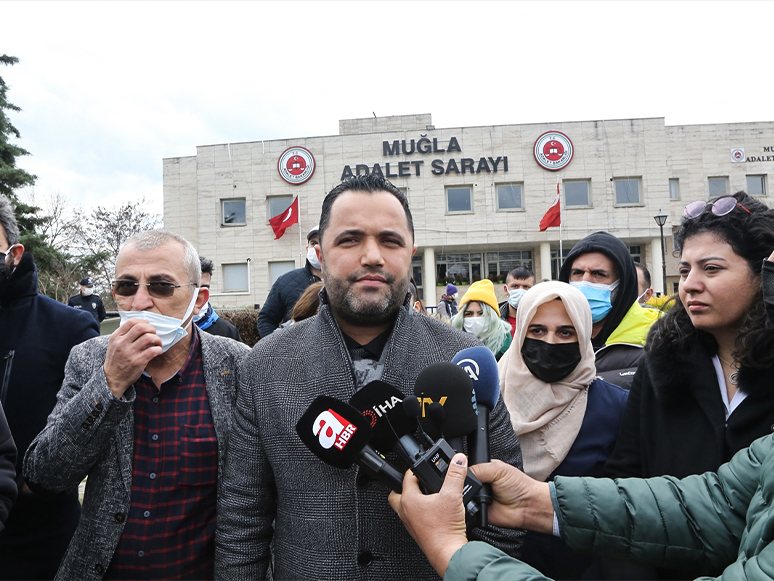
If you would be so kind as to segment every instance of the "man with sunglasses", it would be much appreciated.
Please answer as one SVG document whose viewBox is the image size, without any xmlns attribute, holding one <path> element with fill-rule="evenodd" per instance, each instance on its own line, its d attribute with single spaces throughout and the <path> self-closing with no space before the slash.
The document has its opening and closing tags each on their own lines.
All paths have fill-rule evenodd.
<svg viewBox="0 0 774 581">
<path fill-rule="evenodd" d="M 20 242 L 19 229 L 10 200 L 0 194 L 0 400 L 18 450 L 14 474 L 19 493 L 6 522 L 6 528 L 0 532 L 0 579 L 52 579 L 77 526 L 81 510 L 76 489 L 54 496 L 33 493 L 25 483 L 22 473 L 23 453 L 34 438 L 46 426 L 46 419 L 54 407 L 64 375 L 67 358 L 73 346 L 99 335 L 97 321 L 89 314 L 69 307 L 38 293 L 37 272 L 33 257 Z"/>
<path fill-rule="evenodd" d="M 163 231 L 149 231 L 131 237 L 118 254 L 113 291 L 122 324 L 110 337 L 99 337 L 72 350 L 57 404 L 46 426 L 31 445 L 25 460 L 25 473 L 31 485 L 54 492 L 70 490 L 88 476 L 83 517 L 58 572 L 58 579 L 130 579 L 213 578 L 216 503 L 238 380 L 238 363 L 249 350 L 243 343 L 197 331 L 191 319 L 208 300 L 208 289 L 200 288 L 201 272 L 197 251 L 182 237 Z"/>
</svg>

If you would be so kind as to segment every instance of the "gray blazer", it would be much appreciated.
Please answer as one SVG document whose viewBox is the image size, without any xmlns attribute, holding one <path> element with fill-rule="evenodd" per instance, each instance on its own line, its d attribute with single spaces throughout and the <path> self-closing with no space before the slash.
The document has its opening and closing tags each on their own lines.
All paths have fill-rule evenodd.
<svg viewBox="0 0 774 581">
<path fill-rule="evenodd" d="M 54 492 L 72 490 L 88 475 L 81 520 L 55 578 L 72 580 L 101 579 L 107 569 L 123 531 L 126 516 L 130 508 L 134 439 L 133 426 L 134 386 L 130 387 L 121 399 L 116 399 L 108 388 L 103 369 L 109 336 L 102 336 L 87 341 L 73 348 L 66 365 L 64 383 L 57 396 L 57 403 L 44 429 L 31 444 L 24 458 L 24 475 L 30 483 Z M 205 333 L 199 333 L 207 392 L 218 442 L 219 478 L 222 473 L 232 419 L 232 410 L 236 395 L 239 362 L 249 350 L 243 343 Z"/>
<path fill-rule="evenodd" d="M 266 578 L 273 557 L 273 579 L 437 579 L 438 577 L 387 502 L 388 488 L 360 473 L 356 466 L 344 471 L 325 464 L 306 449 L 296 433 L 295 424 L 312 401 L 322 393 L 347 402 L 355 392 L 355 382 L 344 340 L 325 300 L 318 315 L 276 332 L 261 340 L 243 362 L 230 451 L 218 507 L 215 571 L 216 579 L 240 580 Z M 430 317 L 414 314 L 404 305 L 400 311 L 391 336 L 385 348 L 383 380 L 406 393 L 412 393 L 418 373 L 432 363 L 450 360 L 460 350 L 480 343 L 474 338 Z M 521 451 L 502 400 L 491 413 L 491 455 L 521 468 Z M 523 532 L 490 527 L 486 530 L 474 529 L 470 538 L 487 541 L 513 555 L 517 555 Z M 387 459 L 398 462 L 392 452 Z"/>
</svg>

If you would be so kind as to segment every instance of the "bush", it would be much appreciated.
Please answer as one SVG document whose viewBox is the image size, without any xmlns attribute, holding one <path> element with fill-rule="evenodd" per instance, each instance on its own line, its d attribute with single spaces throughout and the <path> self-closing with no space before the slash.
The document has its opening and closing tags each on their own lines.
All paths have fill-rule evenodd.
<svg viewBox="0 0 774 581">
<path fill-rule="evenodd" d="M 256 325 L 259 312 L 258 310 L 247 309 L 219 310 L 218 315 L 235 326 L 239 332 L 243 340 L 249 347 L 253 347 L 257 343 L 260 338 Z"/>
</svg>

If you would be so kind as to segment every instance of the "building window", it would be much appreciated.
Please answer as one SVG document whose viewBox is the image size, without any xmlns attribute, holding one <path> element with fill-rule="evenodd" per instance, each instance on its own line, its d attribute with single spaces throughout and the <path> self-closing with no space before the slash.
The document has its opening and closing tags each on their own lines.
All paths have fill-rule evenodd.
<svg viewBox="0 0 774 581">
<path fill-rule="evenodd" d="M 422 267 L 423 269 L 423 260 L 422 256 L 412 256 L 412 275 L 419 294 L 419 299 L 424 300 L 423 278 L 422 273 L 423 275 Z"/>
<path fill-rule="evenodd" d="M 292 203 L 295 198 L 292 196 L 268 196 L 269 210 L 269 217 L 272 218 L 285 212 Z"/>
<path fill-rule="evenodd" d="M 678 294 L 679 292 L 679 282 L 673 282 L 673 294 Z"/>
<path fill-rule="evenodd" d="M 222 212 L 222 218 L 221 225 L 225 226 L 246 225 L 246 203 L 245 199 L 229 199 L 227 200 L 221 200 Z"/>
<path fill-rule="evenodd" d="M 639 263 L 644 264 L 642 257 L 641 246 L 629 246 L 629 250 L 633 260 Z"/>
<path fill-rule="evenodd" d="M 450 213 L 461 212 L 472 212 L 472 188 L 468 186 L 463 186 L 459 187 L 450 187 L 446 189 L 447 207 L 447 211 Z"/>
<path fill-rule="evenodd" d="M 247 263 L 239 263 L 237 264 L 222 264 L 223 282 L 223 288 L 224 292 L 249 292 L 248 275 L 248 267 Z"/>
<path fill-rule="evenodd" d="M 708 179 L 709 197 L 713 197 L 722 196 L 726 195 L 728 190 L 728 177 L 709 177 Z"/>
<path fill-rule="evenodd" d="M 766 195 L 766 186 L 765 175 L 748 175 L 746 179 L 747 179 L 747 194 L 752 195 L 761 196 Z"/>
<path fill-rule="evenodd" d="M 522 184 L 499 184 L 497 187 L 497 209 L 502 211 L 513 210 L 523 210 Z"/>
<path fill-rule="evenodd" d="M 680 200 L 679 183 L 679 179 L 669 179 L 669 188 L 670 200 Z"/>
<path fill-rule="evenodd" d="M 495 252 L 481 253 L 436 255 L 437 284 L 443 286 L 452 283 L 456 285 L 467 285 L 487 277 L 495 284 L 504 282 L 509 271 L 521 266 L 533 270 L 532 251 L 526 251 Z"/>
<path fill-rule="evenodd" d="M 559 249 L 551 249 L 551 276 L 552 280 L 558 280 L 561 267 L 572 248 L 562 248 L 562 259 L 561 264 L 559 258 Z M 545 278 L 545 273 L 543 275 Z"/>
<path fill-rule="evenodd" d="M 567 208 L 576 207 L 591 207 L 589 192 L 590 192 L 590 181 L 586 180 L 582 181 L 564 181 L 563 183 L 565 196 L 565 205 Z"/>
<path fill-rule="evenodd" d="M 614 181 L 615 187 L 616 205 L 637 205 L 641 204 L 640 185 L 640 178 L 615 178 Z"/>
<path fill-rule="evenodd" d="M 270 276 L 272 286 L 280 276 L 295 269 L 296 266 L 294 261 L 285 261 L 281 262 L 269 262 Z"/>
</svg>

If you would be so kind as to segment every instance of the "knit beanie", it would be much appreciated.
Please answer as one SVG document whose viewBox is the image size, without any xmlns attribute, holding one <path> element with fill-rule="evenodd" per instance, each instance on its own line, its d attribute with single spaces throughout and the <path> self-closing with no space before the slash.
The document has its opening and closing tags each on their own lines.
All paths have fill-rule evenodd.
<svg viewBox="0 0 774 581">
<path fill-rule="evenodd" d="M 499 307 L 492 281 L 488 279 L 484 279 L 473 283 L 460 301 L 460 306 L 461 306 L 471 301 L 474 301 L 487 304 L 497 312 L 499 312 Z"/>
<path fill-rule="evenodd" d="M 458 292 L 458 290 L 456 286 L 452 284 L 448 284 L 446 290 L 446 295 L 450 296 Z"/>
</svg>

